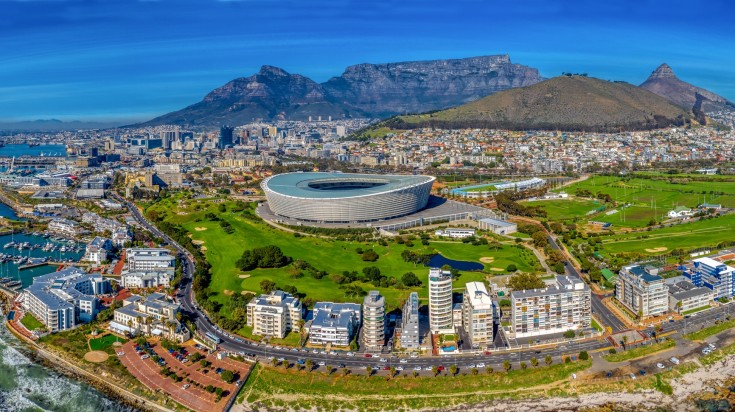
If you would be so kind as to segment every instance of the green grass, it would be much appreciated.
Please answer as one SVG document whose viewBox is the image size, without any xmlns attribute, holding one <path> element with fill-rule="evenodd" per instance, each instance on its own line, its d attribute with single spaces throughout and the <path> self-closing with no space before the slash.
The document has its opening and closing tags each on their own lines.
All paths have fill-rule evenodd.
<svg viewBox="0 0 735 412">
<path fill-rule="evenodd" d="M 604 355 L 603 357 L 610 362 L 619 362 L 626 361 L 646 356 L 671 348 L 675 346 L 675 340 L 667 339 L 662 342 L 651 345 L 639 347 L 633 349 L 617 352 L 619 353 Z"/>
<path fill-rule="evenodd" d="M 116 342 L 120 342 L 122 345 L 128 341 L 126 339 L 118 337 L 112 334 L 109 334 L 102 337 L 89 340 L 89 347 L 93 350 L 104 350 L 112 346 Z"/>
<path fill-rule="evenodd" d="M 698 331 L 689 333 L 683 336 L 687 339 L 692 340 L 702 340 L 710 336 L 715 335 L 728 329 L 735 327 L 735 319 L 730 319 L 732 320 L 722 322 L 718 324 L 702 329 Z"/>
<path fill-rule="evenodd" d="M 481 186 L 465 190 L 467 192 L 477 192 L 488 191 L 492 191 L 496 190 L 496 186 L 493 184 L 489 184 Z"/>
<path fill-rule="evenodd" d="M 269 245 L 278 245 L 288 257 L 307 261 L 319 270 L 324 270 L 330 275 L 337 275 L 345 271 L 361 271 L 363 267 L 376 266 L 386 276 L 398 279 L 405 273 L 411 271 L 424 281 L 423 287 L 401 290 L 358 283 L 364 290 L 377 289 L 385 296 L 388 309 L 400 307 L 411 292 L 416 291 L 422 296 L 427 296 L 426 283 L 428 268 L 403 261 L 401 254 L 406 248 L 418 253 L 427 253 L 434 250 L 451 259 L 479 262 L 480 257 L 493 257 L 496 261 L 484 265 L 486 273 L 478 272 L 463 272 L 455 286 L 460 289 L 468 281 L 481 281 L 494 274 L 502 274 L 507 266 L 513 262 L 520 271 L 537 271 L 540 265 L 530 250 L 511 244 L 504 244 L 497 251 L 486 245 L 475 246 L 459 242 L 437 241 L 423 247 L 417 240 L 412 248 L 389 241 L 387 246 L 382 246 L 375 242 L 352 242 L 303 236 L 297 238 L 291 233 L 277 229 L 259 220 L 247 219 L 243 214 L 230 212 L 233 202 L 226 202 L 228 212 L 222 213 L 217 212 L 218 205 L 202 201 L 187 201 L 181 208 L 176 198 L 168 198 L 151 207 L 155 211 L 166 215 L 166 220 L 179 224 L 189 231 L 193 240 L 205 242 L 207 260 L 212 266 L 213 275 L 210 289 L 217 293 L 211 298 L 222 303 L 228 299 L 224 292 L 240 293 L 244 291 L 260 293 L 260 282 L 267 279 L 281 286 L 292 285 L 312 299 L 342 302 L 361 302 L 362 298 L 345 296 L 339 285 L 328 276 L 321 279 L 315 279 L 307 274 L 302 277 L 295 277 L 292 266 L 274 269 L 256 269 L 243 274 L 235 265 L 244 250 Z M 205 220 L 204 215 L 210 211 L 230 223 L 235 232 L 229 235 L 224 232 L 218 222 Z M 364 250 L 372 249 L 380 256 L 376 262 L 364 262 L 355 251 L 358 247 Z M 240 275 L 250 275 L 246 279 Z M 493 268 L 503 269 L 496 272 Z"/>
<path fill-rule="evenodd" d="M 591 323 L 592 327 L 598 331 L 602 331 L 603 329 L 599 323 L 593 318 L 592 317 Z"/>
<path fill-rule="evenodd" d="M 21 319 L 21 323 L 30 331 L 44 329 L 45 327 L 41 322 L 36 319 L 33 315 L 29 313 L 25 313 L 24 317 Z"/>
<path fill-rule="evenodd" d="M 521 202 L 525 205 L 530 206 L 538 206 L 547 212 L 547 216 L 548 220 L 555 221 L 571 220 L 577 218 L 584 219 L 589 211 L 594 211 L 603 206 L 602 202 L 596 200 L 580 199 L 566 199 L 564 200 L 542 200 Z M 596 216 L 593 220 L 599 220 Z"/>
<path fill-rule="evenodd" d="M 711 308 L 711 306 L 707 305 L 705 306 L 704 306 L 696 308 L 689 310 L 683 312 L 682 315 L 687 315 L 695 313 L 706 310 Z"/>
<path fill-rule="evenodd" d="M 715 350 L 711 353 L 703 356 L 699 358 L 700 363 L 706 366 L 714 363 L 722 359 L 735 353 L 735 344 L 731 344 Z"/>
</svg>

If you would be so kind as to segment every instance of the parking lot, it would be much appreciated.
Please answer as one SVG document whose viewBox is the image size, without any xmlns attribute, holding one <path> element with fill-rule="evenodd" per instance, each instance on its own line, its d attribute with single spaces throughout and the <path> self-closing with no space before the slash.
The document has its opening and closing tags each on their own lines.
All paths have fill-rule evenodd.
<svg viewBox="0 0 735 412">
<path fill-rule="evenodd" d="M 213 354 L 208 356 L 203 351 L 199 351 L 192 346 L 185 347 L 188 357 L 197 352 L 212 364 L 205 368 L 198 362 L 183 362 L 159 344 L 152 341 L 149 349 L 141 355 L 135 351 L 136 342 L 130 341 L 123 346 L 118 354 L 121 361 L 135 377 L 148 387 L 155 391 L 162 391 L 170 395 L 173 400 L 193 410 L 202 411 L 223 411 L 228 399 L 238 390 L 238 383 L 226 384 L 216 371 L 231 370 L 240 379 L 247 375 L 250 364 L 234 360 L 226 357 L 220 360 Z M 163 366 L 168 367 L 170 371 L 183 378 L 179 383 L 161 374 Z M 209 385 L 222 388 L 225 392 L 218 402 L 216 394 L 204 390 Z M 158 364 L 154 360 L 152 355 L 157 355 L 160 359 Z M 145 347 L 140 350 L 145 351 Z"/>
</svg>

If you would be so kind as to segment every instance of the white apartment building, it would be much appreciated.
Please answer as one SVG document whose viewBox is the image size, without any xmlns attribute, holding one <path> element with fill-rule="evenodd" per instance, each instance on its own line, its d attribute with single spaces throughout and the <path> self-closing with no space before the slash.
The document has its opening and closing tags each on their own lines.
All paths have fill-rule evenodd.
<svg viewBox="0 0 735 412">
<path fill-rule="evenodd" d="M 179 342 L 183 342 L 191 338 L 190 331 L 176 319 L 176 314 L 180 309 L 180 305 L 167 300 L 164 294 L 154 293 L 145 297 L 138 295 L 131 296 L 123 301 L 123 307 L 114 311 L 114 321 L 110 323 L 110 330 L 120 333 L 129 333 L 134 336 L 140 333 L 151 336 L 158 336 Z"/>
<path fill-rule="evenodd" d="M 451 272 L 442 270 L 437 268 L 431 268 L 429 272 L 429 316 L 431 333 L 439 334 L 450 333 L 454 333 L 453 320 L 452 287 L 452 279 Z"/>
<path fill-rule="evenodd" d="M 126 267 L 128 271 L 150 272 L 151 271 L 164 271 L 174 267 L 175 258 L 171 256 L 169 250 L 162 248 L 130 248 L 125 250 Z"/>
<path fill-rule="evenodd" d="M 361 313 L 361 308 L 360 304 L 348 303 L 319 302 L 315 304 L 313 311 L 313 319 L 309 331 L 309 342 L 316 345 L 329 344 L 340 346 L 349 346 L 353 337 L 360 327 Z"/>
<path fill-rule="evenodd" d="M 282 339 L 291 331 L 300 331 L 299 323 L 302 319 L 302 304 L 299 299 L 283 291 L 278 290 L 270 293 L 261 295 L 251 300 L 247 306 L 247 324 L 253 327 L 253 335 L 268 336 Z"/>
<path fill-rule="evenodd" d="M 513 334 L 516 338 L 551 334 L 580 329 L 590 326 L 591 322 L 591 290 L 581 279 L 565 276 L 556 276 L 556 284 L 542 289 L 511 291 L 511 326 Z"/>
<path fill-rule="evenodd" d="M 714 300 L 714 294 L 712 290 L 706 287 L 698 287 L 687 280 L 680 280 L 668 285 L 668 290 L 669 294 L 668 301 L 668 306 L 669 310 L 680 314 L 691 310 L 709 306 L 710 302 Z"/>
<path fill-rule="evenodd" d="M 103 262 L 107 260 L 108 255 L 108 251 L 111 247 L 111 243 L 109 239 L 104 238 L 100 237 L 95 237 L 91 242 L 87 244 L 85 254 L 83 260 L 91 262 L 95 265 L 99 265 Z"/>
<path fill-rule="evenodd" d="M 123 288 L 133 289 L 140 288 L 154 288 L 163 287 L 165 288 L 169 287 L 173 275 L 173 271 L 159 272 L 137 272 L 124 271 L 121 275 L 121 284 Z"/>
<path fill-rule="evenodd" d="M 418 349 L 420 345 L 419 314 L 419 300 L 417 292 L 412 292 L 403 307 L 400 334 L 400 347 L 404 349 Z"/>
<path fill-rule="evenodd" d="M 385 328 L 386 324 L 385 311 L 385 299 L 377 290 L 371 290 L 365 298 L 363 302 L 362 341 L 364 347 L 369 350 L 381 350 L 385 343 Z"/>
<path fill-rule="evenodd" d="M 642 317 L 657 316 L 665 313 L 668 309 L 668 289 L 663 278 L 658 275 L 658 269 L 651 267 L 643 267 L 639 265 L 630 265 L 622 268 L 619 273 L 616 279 L 616 284 L 615 297 L 620 302 L 635 315 Z"/>
<path fill-rule="evenodd" d="M 490 346 L 492 344 L 494 337 L 493 333 L 494 305 L 484 283 L 480 282 L 470 282 L 466 284 L 463 296 L 462 309 L 462 325 L 469 338 L 470 343 L 473 348 L 482 348 Z"/>
<path fill-rule="evenodd" d="M 54 218 L 49 222 L 48 227 L 48 231 L 64 236 L 70 237 L 74 237 L 78 235 L 82 232 L 80 225 L 76 222 L 67 219 L 61 218 Z"/>
</svg>

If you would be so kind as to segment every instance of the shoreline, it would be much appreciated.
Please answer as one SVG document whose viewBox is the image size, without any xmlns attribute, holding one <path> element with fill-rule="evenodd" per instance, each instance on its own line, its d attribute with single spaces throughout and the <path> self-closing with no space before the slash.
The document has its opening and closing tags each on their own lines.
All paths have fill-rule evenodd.
<svg viewBox="0 0 735 412">
<path fill-rule="evenodd" d="M 127 406 L 139 410 L 153 412 L 175 412 L 175 411 L 142 396 L 136 394 L 114 383 L 109 382 L 77 365 L 57 354 L 36 344 L 17 332 L 9 323 L 5 322 L 6 327 L 10 333 L 20 340 L 27 351 L 27 355 L 33 363 L 39 364 L 72 379 L 85 383 L 106 396 Z"/>
</svg>

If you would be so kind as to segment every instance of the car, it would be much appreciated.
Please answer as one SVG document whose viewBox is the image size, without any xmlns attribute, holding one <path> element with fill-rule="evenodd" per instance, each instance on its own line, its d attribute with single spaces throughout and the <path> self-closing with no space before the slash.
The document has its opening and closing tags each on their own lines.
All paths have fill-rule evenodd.
<svg viewBox="0 0 735 412">
<path fill-rule="evenodd" d="M 244 341 L 240 338 L 235 338 L 234 340 L 239 343 L 241 343 Z"/>
<path fill-rule="evenodd" d="M 386 370 L 390 370 L 390 367 L 389 366 L 385 366 L 381 369 Z"/>
<path fill-rule="evenodd" d="M 478 368 L 485 368 L 485 364 L 483 363 L 479 363 L 475 366 Z"/>
<path fill-rule="evenodd" d="M 386 361 L 388 360 L 384 358 L 380 358 L 379 361 L 379 362 L 384 363 L 388 362 Z"/>
<path fill-rule="evenodd" d="M 299 359 L 295 362 L 299 365 L 303 365 L 305 364 L 305 360 L 303 359 Z"/>
<path fill-rule="evenodd" d="M 400 363 L 404 364 L 408 362 L 408 360 L 406 359 L 400 359 L 399 363 Z"/>
<path fill-rule="evenodd" d="M 181 361 L 182 363 L 186 363 L 190 360 L 187 358 L 182 358 Z"/>
<path fill-rule="evenodd" d="M 469 364 L 465 367 L 472 369 L 472 368 L 476 368 L 476 365 L 474 364 Z"/>
<path fill-rule="evenodd" d="M 640 371 L 639 369 L 639 373 L 641 376 L 645 376 L 646 375 L 646 371 L 642 369 Z"/>
<path fill-rule="evenodd" d="M 280 356 L 277 360 L 277 361 L 282 362 L 286 361 L 285 360 L 285 358 L 281 357 Z"/>
<path fill-rule="evenodd" d="M 634 373 L 630 373 L 629 375 L 632 380 L 636 380 L 637 379 L 635 374 Z"/>
<path fill-rule="evenodd" d="M 340 363 L 342 364 L 339 364 L 339 368 L 343 369 L 347 367 L 346 366 L 344 363 Z"/>
<path fill-rule="evenodd" d="M 445 367 L 444 369 L 444 366 L 438 366 L 437 369 L 439 371 L 444 371 Z"/>
<path fill-rule="evenodd" d="M 433 367 L 431 366 L 427 366 L 423 368 L 425 369 L 423 370 L 428 371 L 432 371 Z"/>
<path fill-rule="evenodd" d="M 329 352 L 328 354 L 332 356 L 336 356 L 337 354 L 337 352 L 333 351 Z"/>
<path fill-rule="evenodd" d="M 417 353 L 413 353 L 409 356 L 412 358 L 418 358 L 418 354 Z"/>
<path fill-rule="evenodd" d="M 354 353 L 352 352 L 348 352 L 347 351 L 346 356 L 350 357 L 354 357 Z"/>
<path fill-rule="evenodd" d="M 490 355 L 493 353 L 489 351 L 486 351 L 485 350 L 484 355 Z"/>
<path fill-rule="evenodd" d="M 298 348 L 293 348 L 292 347 L 291 352 L 297 352 L 299 351 Z"/>
<path fill-rule="evenodd" d="M 123 356 L 126 354 L 123 352 L 117 352 L 117 355 L 119 356 Z"/>
<path fill-rule="evenodd" d="M 318 366 L 324 366 L 327 364 L 323 361 L 320 361 L 318 364 Z"/>
<path fill-rule="evenodd" d="M 656 367 L 660 369 L 664 369 L 665 367 L 666 366 L 662 363 L 658 363 L 657 362 Z"/>
<path fill-rule="evenodd" d="M 675 357 L 671 357 L 673 358 L 670 358 L 670 361 L 675 365 L 679 365 L 680 363 L 679 359 Z"/>
<path fill-rule="evenodd" d="M 239 350 L 238 355 L 243 356 L 245 356 L 246 355 L 244 351 L 240 351 Z"/>
<path fill-rule="evenodd" d="M 150 357 L 150 356 L 146 354 L 147 355 L 142 355 L 141 358 L 142 360 L 147 359 Z"/>
<path fill-rule="evenodd" d="M 367 353 L 363 355 L 365 356 L 363 357 L 368 358 L 372 358 L 372 355 L 368 353 Z"/>
<path fill-rule="evenodd" d="M 716 349 L 716 346 L 714 344 L 710 343 L 708 344 L 708 348 L 710 348 L 712 350 Z"/>
<path fill-rule="evenodd" d="M 577 377 L 576 373 L 572 373 L 572 379 L 577 379 Z"/>
<path fill-rule="evenodd" d="M 421 371 L 422 369 L 422 367 L 421 366 L 417 366 L 412 369 L 415 371 Z"/>
<path fill-rule="evenodd" d="M 709 355 L 707 354 L 711 353 L 711 350 L 709 348 L 705 348 L 700 352 L 704 355 Z"/>
<path fill-rule="evenodd" d="M 320 354 L 326 354 L 326 351 L 323 350 L 318 353 Z"/>
<path fill-rule="evenodd" d="M 403 371 L 404 369 L 404 367 L 402 366 L 398 366 L 394 369 L 397 371 Z"/>
<path fill-rule="evenodd" d="M 308 353 L 311 352 L 307 349 L 302 349 L 301 352 L 304 353 Z"/>
<path fill-rule="evenodd" d="M 606 376 L 607 378 L 611 378 L 613 374 L 611 371 L 608 371 L 606 374 Z"/>
<path fill-rule="evenodd" d="M 190 384 L 184 384 L 182 387 L 182 389 L 186 390 L 187 389 L 190 387 Z"/>
<path fill-rule="evenodd" d="M 374 371 L 380 370 L 381 369 L 377 366 L 373 366 L 370 368 Z"/>
<path fill-rule="evenodd" d="M 284 349 L 282 347 L 278 346 L 275 347 L 276 350 L 279 350 Z"/>
<path fill-rule="evenodd" d="M 319 351 L 315 349 L 316 350 L 312 350 L 312 354 L 319 354 Z"/>
</svg>

